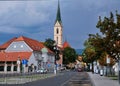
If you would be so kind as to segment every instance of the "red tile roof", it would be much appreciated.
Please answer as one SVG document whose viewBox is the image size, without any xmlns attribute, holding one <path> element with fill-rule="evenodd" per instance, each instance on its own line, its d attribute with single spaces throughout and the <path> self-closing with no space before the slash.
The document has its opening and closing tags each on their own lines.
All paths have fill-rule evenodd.
<svg viewBox="0 0 120 86">
<path fill-rule="evenodd" d="M 21 36 L 17 38 L 16 37 L 12 39 L 0 46 L 0 49 L 6 49 L 12 42 L 23 41 L 33 50 L 35 51 L 39 51 L 43 48 L 45 47 L 43 42 L 40 42 L 36 40 L 26 37 L 22 36 Z M 46 47 L 48 49 L 48 53 L 53 53 L 51 50 Z"/>
<path fill-rule="evenodd" d="M 18 38 L 14 41 L 25 41 L 29 46 L 30 47 L 34 50 L 38 50 L 39 51 L 43 48 L 45 47 L 43 42 L 40 42 L 36 40 L 22 36 Z M 46 47 L 48 49 L 48 53 L 53 53 L 51 50 Z"/>
<path fill-rule="evenodd" d="M 17 39 L 17 37 L 15 37 L 13 38 L 0 46 L 0 50 L 6 49 L 13 41 Z"/>
<path fill-rule="evenodd" d="M 22 36 L 18 38 L 14 41 L 22 41 L 26 42 L 29 47 L 31 47 L 31 49 L 35 50 L 39 50 L 38 51 L 42 49 L 43 47 L 44 49 L 44 45 L 38 41 L 33 39 Z"/>
<path fill-rule="evenodd" d="M 63 43 L 63 49 L 67 47 L 70 47 L 69 43 L 66 41 Z"/>
<path fill-rule="evenodd" d="M 27 61 L 29 59 L 32 54 L 32 52 L 3 52 L 5 53 L 1 52 L 0 53 L 0 61 L 17 61 L 19 56 L 20 60 L 26 59 Z"/>
</svg>

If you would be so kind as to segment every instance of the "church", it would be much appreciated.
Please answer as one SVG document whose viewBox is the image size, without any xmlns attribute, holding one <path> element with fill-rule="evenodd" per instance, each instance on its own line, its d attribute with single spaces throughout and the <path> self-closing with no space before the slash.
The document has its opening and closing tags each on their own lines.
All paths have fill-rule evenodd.
<svg viewBox="0 0 120 86">
<path fill-rule="evenodd" d="M 70 47 L 69 42 L 68 44 L 67 39 L 63 44 L 63 27 L 62 22 L 60 8 L 60 4 L 58 0 L 58 7 L 57 11 L 56 18 L 54 26 L 54 39 L 59 49 L 63 50 L 64 48 L 69 47 Z M 63 60 L 63 56 L 61 52 L 60 54 L 59 57 L 60 55 L 60 60 L 57 61 L 57 64 L 61 66 L 62 66 Z"/>
</svg>

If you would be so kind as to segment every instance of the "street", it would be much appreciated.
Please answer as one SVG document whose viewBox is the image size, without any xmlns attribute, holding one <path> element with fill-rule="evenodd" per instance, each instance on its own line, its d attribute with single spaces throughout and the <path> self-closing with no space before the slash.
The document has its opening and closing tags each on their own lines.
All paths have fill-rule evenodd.
<svg viewBox="0 0 120 86">
<path fill-rule="evenodd" d="M 77 72 L 74 76 L 70 78 L 68 82 L 65 83 L 61 86 L 92 86 L 92 85 L 89 75 L 85 72 Z"/>
<path fill-rule="evenodd" d="M 21 84 L 17 85 L 18 84 L 12 85 L 0 85 L 1 86 L 92 86 L 91 83 L 90 79 L 87 73 L 85 72 L 79 72 L 69 71 L 65 71 L 63 72 L 62 72 L 53 77 L 52 77 L 45 79 L 40 80 L 31 82 L 25 84 Z"/>
</svg>

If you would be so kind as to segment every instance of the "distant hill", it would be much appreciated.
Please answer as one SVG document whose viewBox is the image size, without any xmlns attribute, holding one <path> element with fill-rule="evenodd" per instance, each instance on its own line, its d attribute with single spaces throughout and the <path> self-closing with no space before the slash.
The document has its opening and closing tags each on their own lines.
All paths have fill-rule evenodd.
<svg viewBox="0 0 120 86">
<path fill-rule="evenodd" d="M 75 49 L 77 54 L 80 55 L 82 55 L 84 49 Z"/>
</svg>

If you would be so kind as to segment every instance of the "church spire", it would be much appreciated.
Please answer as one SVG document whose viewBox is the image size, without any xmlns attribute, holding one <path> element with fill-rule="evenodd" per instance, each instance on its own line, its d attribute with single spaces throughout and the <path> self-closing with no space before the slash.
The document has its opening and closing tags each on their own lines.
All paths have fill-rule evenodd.
<svg viewBox="0 0 120 86">
<path fill-rule="evenodd" d="M 60 9 L 60 5 L 59 0 L 58 1 L 58 6 L 56 18 L 55 24 L 57 21 L 61 24 L 62 24 L 61 16 Z"/>
<path fill-rule="evenodd" d="M 58 1 L 58 6 L 56 18 L 54 26 L 54 40 L 56 41 L 57 45 L 57 46 L 62 47 L 62 32 L 63 34 L 62 29 L 63 29 L 62 24 L 61 16 L 60 11 L 60 5 L 59 0 Z"/>
</svg>

